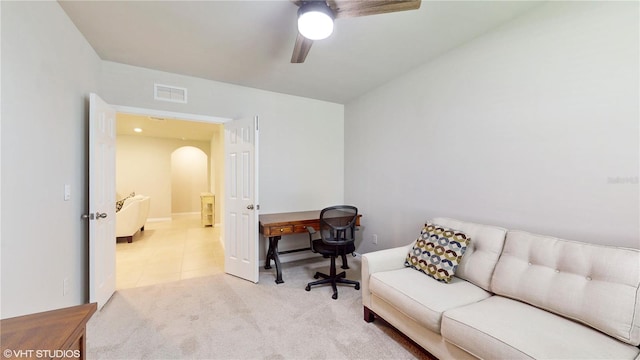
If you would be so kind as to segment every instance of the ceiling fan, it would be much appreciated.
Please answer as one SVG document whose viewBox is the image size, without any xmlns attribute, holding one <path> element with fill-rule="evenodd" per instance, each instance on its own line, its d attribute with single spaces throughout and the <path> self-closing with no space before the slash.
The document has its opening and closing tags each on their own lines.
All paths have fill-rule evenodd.
<svg viewBox="0 0 640 360">
<path fill-rule="evenodd" d="M 363 16 L 418 9 L 421 4 L 421 0 L 311 0 L 291 0 L 299 7 L 298 14 L 298 32 L 291 60 L 291 63 L 302 63 L 304 62 L 314 40 L 318 40 L 323 39 L 329 36 L 333 30 L 333 21 L 337 19 Z"/>
</svg>

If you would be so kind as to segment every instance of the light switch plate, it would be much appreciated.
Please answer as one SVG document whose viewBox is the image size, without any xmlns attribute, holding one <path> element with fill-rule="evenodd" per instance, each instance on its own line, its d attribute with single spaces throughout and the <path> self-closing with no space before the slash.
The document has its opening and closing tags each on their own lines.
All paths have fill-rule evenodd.
<svg viewBox="0 0 640 360">
<path fill-rule="evenodd" d="M 64 187 L 64 199 L 65 201 L 69 201 L 71 197 L 71 193 L 70 186 L 69 184 L 65 184 Z"/>
</svg>

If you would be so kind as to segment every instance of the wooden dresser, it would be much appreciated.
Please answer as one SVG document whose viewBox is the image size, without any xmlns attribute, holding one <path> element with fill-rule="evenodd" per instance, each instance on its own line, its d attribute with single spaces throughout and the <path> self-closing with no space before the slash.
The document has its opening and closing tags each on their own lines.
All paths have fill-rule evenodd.
<svg viewBox="0 0 640 360">
<path fill-rule="evenodd" d="M 0 327 L 1 337 L 0 344 L 2 355 L 1 359 L 86 359 L 86 324 L 97 309 L 96 302 L 72 307 L 0 320 Z"/>
</svg>

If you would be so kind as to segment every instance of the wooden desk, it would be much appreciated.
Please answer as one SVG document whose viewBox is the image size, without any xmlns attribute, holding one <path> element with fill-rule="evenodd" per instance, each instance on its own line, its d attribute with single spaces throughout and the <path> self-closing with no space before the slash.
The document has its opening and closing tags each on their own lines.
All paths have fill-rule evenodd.
<svg viewBox="0 0 640 360">
<path fill-rule="evenodd" d="M 1 335 L 1 349 L 4 359 L 12 358 L 29 359 L 86 359 L 86 323 L 97 309 L 96 302 L 67 308 L 5 319 L 0 321 Z"/>
<path fill-rule="evenodd" d="M 311 250 L 309 247 L 278 252 L 278 243 L 281 238 L 280 236 L 301 233 L 308 233 L 307 227 L 310 226 L 319 231 L 319 219 L 321 210 L 314 210 L 312 211 L 294 212 L 259 215 L 259 233 L 269 238 L 269 245 L 265 262 L 265 269 L 271 269 L 271 261 L 273 258 L 276 268 L 276 278 L 275 282 L 278 284 L 283 283 L 281 265 L 279 258 L 279 254 L 284 254 L 302 251 Z M 360 226 L 360 219 L 361 215 L 357 215 L 356 226 Z"/>
</svg>

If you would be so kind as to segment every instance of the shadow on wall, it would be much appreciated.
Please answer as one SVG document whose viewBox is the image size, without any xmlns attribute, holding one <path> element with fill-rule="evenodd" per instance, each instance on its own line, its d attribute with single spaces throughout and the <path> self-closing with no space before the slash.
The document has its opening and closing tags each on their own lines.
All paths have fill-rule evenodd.
<svg viewBox="0 0 640 360">
<path fill-rule="evenodd" d="M 171 210 L 172 214 L 188 213 L 200 212 L 200 193 L 209 191 L 209 171 L 208 167 L 209 161 L 207 154 L 200 149 L 192 146 L 186 146 L 176 149 L 171 155 Z"/>
</svg>

